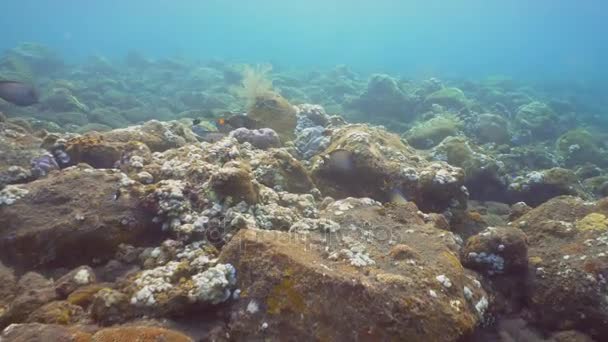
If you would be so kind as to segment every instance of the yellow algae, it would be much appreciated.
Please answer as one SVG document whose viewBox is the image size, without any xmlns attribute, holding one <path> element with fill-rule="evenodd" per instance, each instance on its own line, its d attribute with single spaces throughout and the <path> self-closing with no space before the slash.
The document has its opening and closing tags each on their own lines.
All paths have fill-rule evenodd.
<svg viewBox="0 0 608 342">
<path fill-rule="evenodd" d="M 608 230 L 608 219 L 605 215 L 598 213 L 591 213 L 586 216 L 580 220 L 575 223 L 577 229 L 582 231 L 597 230 Z"/>
</svg>

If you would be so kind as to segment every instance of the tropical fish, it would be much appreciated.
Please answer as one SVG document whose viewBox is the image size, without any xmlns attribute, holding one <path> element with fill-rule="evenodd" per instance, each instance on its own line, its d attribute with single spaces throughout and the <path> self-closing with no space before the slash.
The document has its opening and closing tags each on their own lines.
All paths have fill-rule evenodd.
<svg viewBox="0 0 608 342">
<path fill-rule="evenodd" d="M 14 104 L 20 106 L 28 106 L 33 104 L 38 103 L 38 94 L 34 87 L 28 84 L 20 82 L 14 81 L 0 81 L 0 97 L 6 101 Z"/>
<path fill-rule="evenodd" d="M 355 168 L 354 163 L 353 152 L 343 149 L 336 149 L 331 152 L 326 156 L 325 160 L 328 166 L 328 169 L 332 172 L 344 175 L 351 175 Z"/>
<path fill-rule="evenodd" d="M 393 188 L 389 193 L 389 200 L 391 203 L 400 204 L 404 204 L 408 203 L 408 201 L 401 190 L 397 188 Z"/>
<path fill-rule="evenodd" d="M 192 130 L 197 136 L 201 141 L 209 142 L 212 143 L 218 141 L 227 136 L 227 133 L 223 132 L 216 131 L 212 131 L 205 127 L 200 125 L 201 121 L 200 119 L 194 119 L 191 128 Z"/>
<path fill-rule="evenodd" d="M 233 130 L 240 128 L 255 129 L 258 125 L 257 121 L 251 118 L 245 114 L 238 114 L 232 115 L 232 113 L 225 113 L 231 115 L 221 118 L 217 119 L 215 123 L 218 130 L 227 133 Z"/>
</svg>

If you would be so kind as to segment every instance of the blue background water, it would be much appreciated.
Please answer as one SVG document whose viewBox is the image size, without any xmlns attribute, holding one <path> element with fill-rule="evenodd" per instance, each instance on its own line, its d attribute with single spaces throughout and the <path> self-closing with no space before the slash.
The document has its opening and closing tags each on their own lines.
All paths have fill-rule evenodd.
<svg viewBox="0 0 608 342">
<path fill-rule="evenodd" d="M 0 49 L 10 48 L 23 41 L 33 41 L 47 44 L 73 60 L 93 54 L 120 57 L 132 48 L 152 57 L 179 56 L 205 59 L 214 57 L 237 61 L 256 62 L 269 61 L 275 64 L 293 67 L 348 65 L 360 70 L 394 72 L 418 76 L 440 75 L 471 76 L 501 73 L 517 77 L 574 79 L 605 78 L 607 73 L 608 2 L 601 0 L 427 0 L 421 1 L 405 0 L 100 0 L 2 0 L 0 15 Z"/>
</svg>

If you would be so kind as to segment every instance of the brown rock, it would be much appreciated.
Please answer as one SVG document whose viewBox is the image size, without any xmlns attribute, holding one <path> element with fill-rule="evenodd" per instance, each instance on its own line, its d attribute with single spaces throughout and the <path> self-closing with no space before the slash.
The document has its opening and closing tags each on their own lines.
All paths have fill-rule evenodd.
<svg viewBox="0 0 608 342">
<path fill-rule="evenodd" d="M 115 164 L 120 158 L 125 144 L 109 141 L 100 133 L 92 132 L 84 135 L 72 138 L 67 141 L 65 145 L 66 147 L 65 152 L 69 155 L 71 164 L 85 163 L 96 168 L 113 168 Z"/>
<path fill-rule="evenodd" d="M 258 153 L 260 157 L 254 160 L 250 161 L 253 170 L 257 180 L 261 183 L 271 188 L 279 187 L 284 190 L 293 193 L 305 193 L 311 190 L 314 186 L 312 180 L 304 166 L 284 149 L 273 149 L 268 152 Z"/>
<path fill-rule="evenodd" d="M 212 187 L 221 200 L 231 196 L 236 202 L 243 201 L 252 204 L 256 203 L 258 199 L 257 187 L 252 181 L 251 174 L 248 168 L 245 164 L 236 162 L 229 162 L 215 174 L 211 178 Z"/>
<path fill-rule="evenodd" d="M 179 332 L 157 327 L 139 326 L 126 326 L 124 327 L 116 327 L 103 329 L 94 334 L 92 340 L 94 342 L 115 342 L 119 341 L 148 342 L 193 342 L 194 340 L 187 336 Z"/>
<path fill-rule="evenodd" d="M 94 270 L 87 266 L 81 266 L 71 271 L 59 279 L 56 283 L 56 291 L 60 297 L 65 298 L 73 292 L 80 287 L 94 283 L 96 280 Z"/>
<path fill-rule="evenodd" d="M 74 305 L 66 301 L 54 301 L 40 307 L 30 314 L 26 321 L 26 322 L 31 323 L 58 324 L 63 325 L 74 324 L 84 317 L 84 311 L 80 306 Z"/>
<path fill-rule="evenodd" d="M 138 198 L 139 190 L 138 186 L 123 187 L 124 179 L 121 174 L 111 170 L 97 170 L 81 167 L 75 167 L 53 174 L 49 177 L 32 182 L 21 187 L 27 192 L 25 196 L 9 206 L 0 206 L 0 257 L 12 265 L 29 268 L 50 265 L 67 267 L 88 264 L 94 259 L 102 260 L 112 255 L 119 244 L 136 242 L 142 234 L 150 234 L 148 228 L 151 219 L 142 208 Z M 119 197 L 116 193 L 121 188 Z"/>
<path fill-rule="evenodd" d="M 485 272 L 490 275 L 516 273 L 526 272 L 528 263 L 527 252 L 527 239 L 524 233 L 519 229 L 511 227 L 490 227 L 476 235 L 469 238 L 462 253 L 462 262 L 466 267 Z"/>
<path fill-rule="evenodd" d="M 30 272 L 22 276 L 18 284 L 17 295 L 2 315 L 0 315 L 0 327 L 4 327 L 9 324 L 22 322 L 33 312 L 42 306 L 56 299 L 57 296 L 52 282 L 37 273 Z"/>
<path fill-rule="evenodd" d="M 5 266 L 4 264 L 0 263 L 0 318 L 2 314 L 7 308 L 10 303 L 14 298 L 17 293 L 18 288 L 16 278 L 12 269 Z"/>
<path fill-rule="evenodd" d="M 419 253 L 409 246 L 404 244 L 399 244 L 397 245 L 396 245 L 390 250 L 389 255 L 392 259 L 397 260 L 415 259 L 419 258 Z"/>
<path fill-rule="evenodd" d="M 382 207 L 365 200 L 351 199 L 334 203 L 327 207 L 324 218 L 334 220 L 340 227 L 334 234 L 329 231 L 310 231 L 303 235 L 257 230 L 241 230 L 221 252 L 220 262 L 232 263 L 237 269 L 238 288 L 242 290 L 241 297 L 233 304 L 229 335 L 235 340 L 280 339 L 286 336 L 293 340 L 358 340 L 457 341 L 469 335 L 488 307 L 484 291 L 475 284 L 476 280 L 464 270 L 451 250 L 455 244 L 446 236 L 446 232 L 424 223 L 414 205 Z M 396 261 L 388 256 L 395 241 L 417 247 L 420 257 L 413 263 L 406 261 Z M 468 300 L 464 293 L 464 286 L 469 287 Z M 343 213 L 335 213 L 341 207 Z"/>
<path fill-rule="evenodd" d="M 577 331 L 570 330 L 568 331 L 564 331 L 556 333 L 551 336 L 551 340 L 558 342 L 595 342 L 592 338 L 587 335 Z"/>
<path fill-rule="evenodd" d="M 524 202 L 516 202 L 518 203 L 514 203 L 511 207 L 511 210 L 509 216 L 509 221 L 513 221 L 517 219 L 525 214 L 531 210 L 532 208 L 529 206 Z"/>
<path fill-rule="evenodd" d="M 7 122 L 0 122 L 0 188 L 7 184 L 20 183 L 30 179 L 32 176 L 29 171 L 31 167 L 31 160 L 36 157 L 46 154 L 46 151 L 40 148 L 41 140 L 33 135 L 25 129 L 15 124 Z"/>
<path fill-rule="evenodd" d="M 90 334 L 73 327 L 68 327 L 60 325 L 50 325 L 35 323 L 31 323 L 27 324 L 16 324 L 4 330 L 0 338 L 4 342 L 51 342 L 90 342 L 92 338 Z"/>
<path fill-rule="evenodd" d="M 116 290 L 105 288 L 98 291 L 93 298 L 90 309 L 91 317 L 97 322 L 103 325 L 109 325 L 123 322 L 132 317 L 133 311 L 130 305 L 128 296 Z"/>
<path fill-rule="evenodd" d="M 512 224 L 524 230 L 528 237 L 529 245 L 528 254 L 532 263 L 527 276 L 527 300 L 537 323 L 549 330 L 578 330 L 599 341 L 608 340 L 608 308 L 605 304 L 605 276 L 608 272 L 608 254 L 606 250 L 606 241 L 608 241 L 608 207 L 606 199 L 595 202 L 588 202 L 576 197 L 563 196 L 552 199 L 525 214 Z"/>
<path fill-rule="evenodd" d="M 108 287 L 107 284 L 92 284 L 86 286 L 80 287 L 75 290 L 67 297 L 67 301 L 72 304 L 80 306 L 86 309 L 91 303 L 95 295 L 102 289 Z"/>
<path fill-rule="evenodd" d="M 333 130 L 330 145 L 321 153 L 312 159 L 311 174 L 314 181 L 323 194 L 334 198 L 359 197 L 369 197 L 379 201 L 389 201 L 396 194 L 414 202 L 425 212 L 442 212 L 449 208 L 462 210 L 466 207 L 467 191 L 463 188 L 464 176 L 462 169 L 450 166 L 443 162 L 429 162 L 421 157 L 415 150 L 402 141 L 399 136 L 378 128 L 362 125 L 348 125 Z"/>
<path fill-rule="evenodd" d="M 297 122 L 297 111 L 287 100 L 280 95 L 274 92 L 267 92 L 257 96 L 253 105 L 248 112 L 249 117 L 257 121 L 259 128 L 267 127 L 273 129 L 280 137 L 283 142 L 293 140 L 294 136 L 294 132 Z"/>
<path fill-rule="evenodd" d="M 107 141 L 119 143 L 139 142 L 147 145 L 152 152 L 161 152 L 169 149 L 176 148 L 192 143 L 198 143 L 196 137 L 188 127 L 181 123 L 176 121 L 168 122 L 162 122 L 155 120 L 151 120 L 141 125 L 128 127 L 123 129 L 116 129 L 102 134 Z"/>
</svg>

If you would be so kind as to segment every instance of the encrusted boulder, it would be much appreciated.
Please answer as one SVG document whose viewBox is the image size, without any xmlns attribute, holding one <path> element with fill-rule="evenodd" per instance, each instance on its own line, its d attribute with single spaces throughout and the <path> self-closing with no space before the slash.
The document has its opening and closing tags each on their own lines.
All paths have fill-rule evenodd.
<svg viewBox="0 0 608 342">
<path fill-rule="evenodd" d="M 236 162 L 228 163 L 212 176 L 210 180 L 213 191 L 218 195 L 221 200 L 231 197 L 238 202 L 243 201 L 252 204 L 256 203 L 258 199 L 257 186 L 252 182 L 251 172 L 247 166 L 241 163 Z"/>
<path fill-rule="evenodd" d="M 455 341 L 467 338 L 487 313 L 490 299 L 480 285 L 474 274 L 463 269 L 457 256 L 459 243 L 457 237 L 424 221 L 424 217 L 411 202 L 403 206 L 381 204 L 370 199 L 349 198 L 329 205 L 320 219 L 302 221 L 293 225 L 290 233 L 255 230 L 241 230 L 221 252 L 220 262 L 233 263 L 238 273 L 237 287 L 242 290 L 240 297 L 233 302 L 229 333 L 233 339 L 278 339 L 287 336 L 295 340 L 406 340 Z"/>
<path fill-rule="evenodd" d="M 232 298 L 236 281 L 236 271 L 232 265 L 217 262 L 217 250 L 209 244 L 201 241 L 186 245 L 175 241 L 166 241 L 162 247 L 151 248 L 144 263 L 146 269 L 131 274 L 121 281 L 115 289 L 103 288 L 94 295 L 90 310 L 95 321 L 106 326 L 123 322 L 142 315 L 153 317 L 182 316 L 189 313 L 204 310 L 212 310 L 214 306 L 228 301 Z"/>
<path fill-rule="evenodd" d="M 249 161 L 254 175 L 257 181 L 276 190 L 282 190 L 294 193 L 304 193 L 309 191 L 315 187 L 306 168 L 296 159 L 283 149 L 276 149 L 263 153 L 254 154 Z"/>
<path fill-rule="evenodd" d="M 442 212 L 448 209 L 461 209 L 465 207 L 468 194 L 464 186 L 464 174 L 462 169 L 451 166 L 442 161 L 430 162 L 424 159 L 413 149 L 400 140 L 399 136 L 378 128 L 371 127 L 367 125 L 348 125 L 333 130 L 331 142 L 327 148 L 312 160 L 311 171 L 312 177 L 323 194 L 336 198 L 355 197 L 369 197 L 382 201 L 388 201 L 396 194 L 413 201 L 424 211 Z"/>
<path fill-rule="evenodd" d="M 66 301 L 54 301 L 40 307 L 31 313 L 26 320 L 27 323 L 35 323 L 56 324 L 67 325 L 76 323 L 84 318 L 85 314 L 83 309 L 80 306 L 74 305 Z"/>
<path fill-rule="evenodd" d="M 529 246 L 528 250 L 529 262 L 527 297 L 536 322 L 544 328 L 562 330 L 575 329 L 587 333 L 599 341 L 608 339 L 608 307 L 606 300 L 607 287 L 605 278 L 608 271 L 608 204 L 606 199 L 595 202 L 586 202 L 576 197 L 562 196 L 553 199 L 526 213 L 512 224 L 525 232 L 528 238 Z"/>
<path fill-rule="evenodd" d="M 289 141 L 294 138 L 294 132 L 297 122 L 297 110 L 287 100 L 277 93 L 273 92 L 265 92 L 256 97 L 254 102 L 248 113 L 251 118 L 257 121 L 260 128 L 270 128 L 278 134 L 283 142 Z"/>
<path fill-rule="evenodd" d="M 197 142 L 196 136 L 187 126 L 180 122 L 176 121 L 162 122 L 155 120 L 151 120 L 139 125 L 121 129 L 116 129 L 102 134 L 106 140 L 112 142 L 122 142 L 124 143 L 134 141 L 140 142 L 148 146 L 152 152 L 159 152 Z"/>
<path fill-rule="evenodd" d="M 508 200 L 513 203 L 522 201 L 531 206 L 537 206 L 546 201 L 554 197 L 564 195 L 574 195 L 586 198 L 590 197 L 582 187 L 575 173 L 569 169 L 559 168 L 552 168 L 547 170 L 533 171 L 529 172 L 524 175 L 516 177 L 510 181 L 507 191 Z"/>
<path fill-rule="evenodd" d="M 452 108 L 457 110 L 461 109 L 467 105 L 468 101 L 465 96 L 464 92 L 461 89 L 453 87 L 445 87 L 427 95 L 424 102 L 428 105 L 437 104 L 448 108 Z"/>
<path fill-rule="evenodd" d="M 427 120 L 421 121 L 415 125 L 403 135 L 409 144 L 416 148 L 424 149 L 433 147 L 440 143 L 448 136 L 456 136 L 462 127 L 462 122 L 456 115 L 450 114 L 442 114 Z"/>
<path fill-rule="evenodd" d="M 47 279 L 38 273 L 28 272 L 21 277 L 17 285 L 16 297 L 0 312 L 0 329 L 12 323 L 17 323 L 25 321 L 33 312 L 48 303 L 54 301 L 57 297 L 52 281 Z"/>
<path fill-rule="evenodd" d="M 431 156 L 436 160 L 444 161 L 452 165 L 463 169 L 465 176 L 465 185 L 469 191 L 471 198 L 482 200 L 493 200 L 497 201 L 504 200 L 506 196 L 506 181 L 502 162 L 497 160 L 491 155 L 464 137 L 448 137 L 431 151 Z"/>
<path fill-rule="evenodd" d="M 194 342 L 194 340 L 188 336 L 180 332 L 158 327 L 148 326 L 120 326 L 103 329 L 94 334 L 92 338 L 92 342 L 105 342 L 126 341 L 149 342 Z"/>
<path fill-rule="evenodd" d="M 519 229 L 511 227 L 489 227 L 477 235 L 469 237 L 462 252 L 462 262 L 464 266 L 483 272 L 489 275 L 515 273 L 524 273 L 527 269 L 528 260 L 527 255 L 527 242 L 525 234 Z"/>
<path fill-rule="evenodd" d="M 53 174 L 48 177 L 20 186 L 14 190 L 10 203 L 0 204 L 0 257 L 12 265 L 29 268 L 47 265 L 68 266 L 87 264 L 94 259 L 102 259 L 112 255 L 119 244 L 133 242 L 145 234 L 149 237 L 155 234 L 151 220 L 138 197 L 142 189 L 133 181 L 120 172 L 111 170 L 97 170 L 82 166 L 75 166 Z"/>
<path fill-rule="evenodd" d="M 196 137 L 189 128 L 178 122 L 161 122 L 153 120 L 140 125 L 100 133 L 92 132 L 68 138 L 65 144 L 65 151 L 69 155 L 71 164 L 86 163 L 97 168 L 111 168 L 116 166 L 117 162 L 122 162 L 126 155 L 130 153 L 134 145 L 141 144 L 145 145 L 150 152 L 159 152 L 197 142 Z"/>
<path fill-rule="evenodd" d="M 473 134 L 478 138 L 481 143 L 488 143 L 505 144 L 510 142 L 509 122 L 502 116 L 495 114 L 482 114 L 476 117 Z"/>
<path fill-rule="evenodd" d="M 76 327 L 72 327 L 56 324 L 26 323 L 28 324 L 14 324 L 3 330 L 0 339 L 7 342 L 18 341 L 46 341 L 69 342 L 88 342 L 93 340 L 91 334 Z"/>
<path fill-rule="evenodd" d="M 42 140 L 21 126 L 8 122 L 0 122 L 0 189 L 7 184 L 20 183 L 30 181 L 34 176 L 32 169 L 32 161 L 48 154 L 45 150 L 40 147 Z"/>
<path fill-rule="evenodd" d="M 534 101 L 519 107 L 515 116 L 515 121 L 520 130 L 525 130 L 535 138 L 541 140 L 550 138 L 555 136 L 558 132 L 557 124 L 558 120 L 556 115 L 550 107 L 544 103 Z"/>
<path fill-rule="evenodd" d="M 230 136 L 234 138 L 241 143 L 249 143 L 255 147 L 261 149 L 266 149 L 274 147 L 281 147 L 281 142 L 279 137 L 275 131 L 269 128 L 264 128 L 252 130 L 242 127 L 230 132 Z"/>
<path fill-rule="evenodd" d="M 66 298 L 72 293 L 79 288 L 90 284 L 96 282 L 96 277 L 94 271 L 90 267 L 86 266 L 82 266 L 74 269 L 63 276 L 56 281 L 55 287 L 58 294 L 61 298 Z"/>
<path fill-rule="evenodd" d="M 405 92 L 400 87 L 397 80 L 385 74 L 374 74 L 369 79 L 366 90 L 359 96 L 354 98 L 345 104 L 348 109 L 354 110 L 357 118 L 367 121 L 379 123 L 379 121 L 386 120 L 410 121 L 413 117 L 413 109 L 414 103 L 412 98 Z"/>
</svg>

